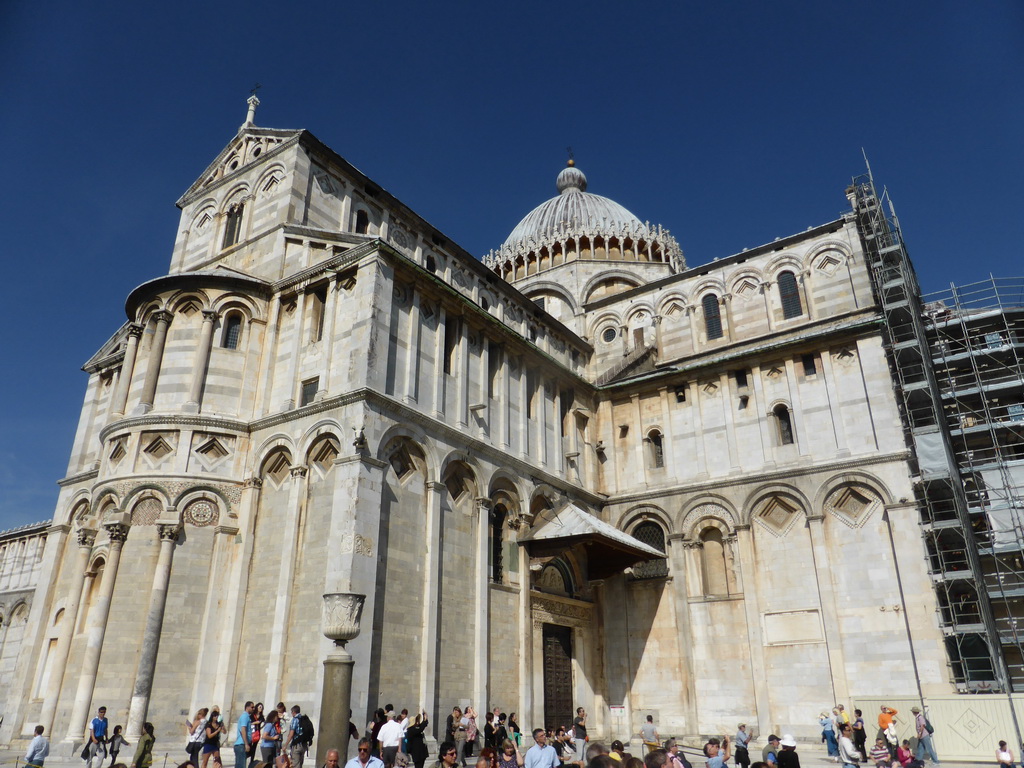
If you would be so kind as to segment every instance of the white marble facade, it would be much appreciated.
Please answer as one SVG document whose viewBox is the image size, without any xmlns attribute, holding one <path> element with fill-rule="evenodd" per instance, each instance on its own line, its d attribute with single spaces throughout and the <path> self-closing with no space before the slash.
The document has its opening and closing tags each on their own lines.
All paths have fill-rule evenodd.
<svg viewBox="0 0 1024 768">
<path fill-rule="evenodd" d="M 21 740 L 41 721 L 59 739 L 81 739 L 89 714 L 101 703 L 130 731 L 145 717 L 176 738 L 181 712 L 218 702 L 233 721 L 246 699 L 294 702 L 315 713 L 328 641 L 318 632 L 321 594 L 337 590 L 367 593 L 362 633 L 353 643 L 355 720 L 382 702 L 427 709 L 435 725 L 458 702 L 518 711 L 523 726 L 543 724 L 545 713 L 544 626 L 570 628 L 572 704 L 591 710 L 595 735 L 623 739 L 651 712 L 665 734 L 731 733 L 737 722 L 812 736 L 820 709 L 852 698 L 916 693 L 903 610 L 909 618 L 924 693 L 951 692 L 897 409 L 879 331 L 878 313 L 855 222 L 849 216 L 709 264 L 688 268 L 672 235 L 587 192 L 579 170 L 559 175 L 559 195 L 483 261 L 472 257 L 307 132 L 263 129 L 248 122 L 183 197 L 169 274 L 144 283 L 127 297 L 127 320 L 88 362 L 87 392 L 68 470 L 40 559 L 40 579 L 7 688 L 0 743 Z M 582 540 L 567 540 L 559 553 L 519 544 L 571 504 L 663 551 L 668 559 L 630 566 Z"/>
</svg>

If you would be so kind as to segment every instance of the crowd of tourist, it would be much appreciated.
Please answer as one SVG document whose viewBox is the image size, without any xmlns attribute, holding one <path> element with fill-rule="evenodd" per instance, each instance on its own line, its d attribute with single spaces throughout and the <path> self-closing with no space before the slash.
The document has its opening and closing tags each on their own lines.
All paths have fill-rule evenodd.
<svg viewBox="0 0 1024 768">
<path fill-rule="evenodd" d="M 484 714 L 482 727 L 474 707 L 454 707 L 447 719 L 434 768 L 464 768 L 471 763 L 477 768 L 694 768 L 673 738 L 663 740 L 650 714 L 639 732 L 644 757 L 630 755 L 621 741 L 612 741 L 609 747 L 589 740 L 586 710 L 579 706 L 571 723 L 531 732 L 532 744 L 526 746 L 515 712 L 507 714 L 496 707 Z M 219 707 L 200 708 L 193 717 L 184 719 L 186 759 L 177 768 L 222 768 L 221 739 L 231 739 L 235 768 L 302 768 L 316 732 L 310 719 L 297 704 L 288 709 L 283 701 L 267 712 L 262 702 L 246 701 L 243 712 L 229 733 Z M 870 748 L 868 734 L 872 729 L 859 708 L 850 716 L 841 704 L 821 712 L 818 721 L 829 758 L 845 768 L 924 768 L 926 758 L 940 766 L 932 740 L 934 728 L 919 706 L 910 708 L 918 742 L 915 755 L 909 740 L 897 738 L 898 710 L 882 705 L 875 740 Z M 343 768 L 424 768 L 429 756 L 425 732 L 430 724 L 425 710 L 412 715 L 407 708 L 397 712 L 391 704 L 376 710 L 361 738 L 357 726 L 349 724 L 349 739 L 358 739 L 358 754 Z M 704 768 L 726 768 L 731 758 L 738 768 L 801 768 L 794 736 L 769 734 L 759 761 L 750 761 L 751 734 L 741 722 L 734 738 L 711 738 L 704 744 Z M 130 764 L 118 761 L 119 753 L 131 747 L 118 724 L 111 731 L 104 706 L 89 724 L 88 737 L 81 754 L 87 768 L 101 768 L 109 756 L 111 768 L 150 768 L 153 760 L 154 725 L 145 722 Z M 37 726 L 24 760 L 30 768 L 43 768 L 50 746 L 41 726 Z M 1014 752 L 1001 740 L 996 751 L 997 768 L 1015 768 Z M 330 749 L 323 768 L 339 768 L 339 749 Z"/>
</svg>

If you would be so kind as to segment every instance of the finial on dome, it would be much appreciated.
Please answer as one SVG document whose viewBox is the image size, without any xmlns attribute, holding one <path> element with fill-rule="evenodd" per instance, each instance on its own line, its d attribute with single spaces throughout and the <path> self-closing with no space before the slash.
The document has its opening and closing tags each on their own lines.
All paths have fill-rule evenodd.
<svg viewBox="0 0 1024 768">
<path fill-rule="evenodd" d="M 567 163 L 567 167 L 560 172 L 556 180 L 556 186 L 560 194 L 567 194 L 571 192 L 585 192 L 587 185 L 587 180 L 582 171 L 575 167 L 575 161 L 571 147 L 566 147 L 569 154 Z"/>
<path fill-rule="evenodd" d="M 260 83 L 256 83 L 250 92 L 251 94 L 247 102 L 248 108 L 246 120 L 244 125 L 253 125 L 254 123 L 255 112 L 260 103 L 256 92 L 262 87 Z"/>
</svg>

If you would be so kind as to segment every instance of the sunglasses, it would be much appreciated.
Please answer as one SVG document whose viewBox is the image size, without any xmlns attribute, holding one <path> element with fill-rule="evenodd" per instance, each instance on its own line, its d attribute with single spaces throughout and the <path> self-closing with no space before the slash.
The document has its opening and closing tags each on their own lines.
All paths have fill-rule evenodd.
<svg viewBox="0 0 1024 768">
<path fill-rule="evenodd" d="M 453 750 L 451 751 L 446 752 L 444 756 L 456 756 L 457 752 Z"/>
<path fill-rule="evenodd" d="M 357 750 L 361 753 L 367 752 L 366 753 L 370 752 L 370 749 L 368 748 L 362 748 L 362 747 Z"/>
</svg>

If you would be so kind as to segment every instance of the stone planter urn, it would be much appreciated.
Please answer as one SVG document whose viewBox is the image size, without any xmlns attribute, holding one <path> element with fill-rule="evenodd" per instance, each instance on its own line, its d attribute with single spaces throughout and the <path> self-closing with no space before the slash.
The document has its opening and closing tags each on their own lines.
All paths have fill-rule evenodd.
<svg viewBox="0 0 1024 768">
<path fill-rule="evenodd" d="M 345 593 L 328 593 L 323 595 L 322 622 L 322 632 L 326 637 L 334 642 L 336 646 L 343 648 L 348 641 L 358 636 L 360 629 L 361 616 L 366 596 L 361 594 Z"/>
</svg>

